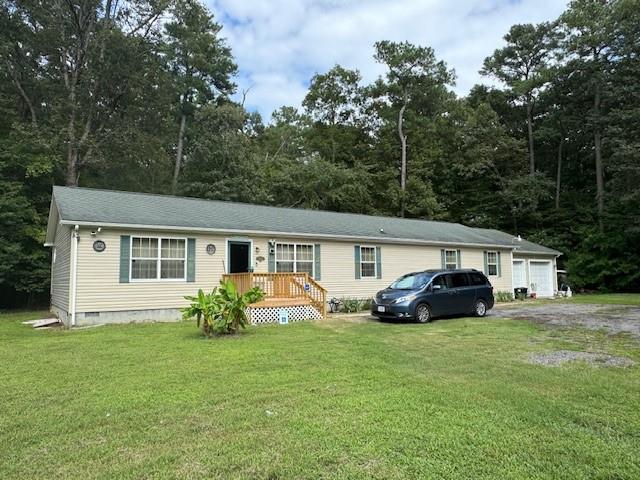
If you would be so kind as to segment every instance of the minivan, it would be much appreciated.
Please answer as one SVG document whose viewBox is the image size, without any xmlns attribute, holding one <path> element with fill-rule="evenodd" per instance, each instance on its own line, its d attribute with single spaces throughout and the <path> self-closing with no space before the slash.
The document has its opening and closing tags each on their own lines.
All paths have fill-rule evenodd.
<svg viewBox="0 0 640 480">
<path fill-rule="evenodd" d="M 474 269 L 458 269 L 454 270 L 428 270 L 406 274 L 399 278 L 384 290 L 378 292 L 372 300 L 371 311 L 372 315 L 382 318 L 415 319 L 418 323 L 426 323 L 439 316 L 470 314 L 482 317 L 494 306 L 493 287 L 485 275 Z"/>
</svg>

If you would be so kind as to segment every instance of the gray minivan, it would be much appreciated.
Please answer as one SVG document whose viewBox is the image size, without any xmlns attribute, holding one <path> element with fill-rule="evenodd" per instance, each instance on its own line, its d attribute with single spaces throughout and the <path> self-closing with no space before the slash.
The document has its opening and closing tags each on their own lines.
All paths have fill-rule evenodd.
<svg viewBox="0 0 640 480">
<path fill-rule="evenodd" d="M 433 317 L 450 315 L 473 314 L 482 318 L 494 305 L 493 287 L 485 275 L 474 269 L 457 269 L 455 270 L 429 270 L 410 273 L 402 276 L 385 289 L 377 293 L 372 302 L 371 311 L 372 315 L 383 318 L 414 319 L 421 323 L 428 323 Z"/>
</svg>

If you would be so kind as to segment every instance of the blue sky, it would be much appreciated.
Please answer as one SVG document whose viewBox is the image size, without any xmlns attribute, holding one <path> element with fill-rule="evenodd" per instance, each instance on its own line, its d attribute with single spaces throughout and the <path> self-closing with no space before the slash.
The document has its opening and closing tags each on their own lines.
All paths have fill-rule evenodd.
<svg viewBox="0 0 640 480">
<path fill-rule="evenodd" d="M 383 67 L 373 60 L 373 43 L 378 40 L 406 41 L 435 48 L 437 56 L 455 70 L 457 77 L 456 92 L 464 96 L 475 83 L 491 83 L 490 79 L 482 78 L 478 73 L 484 59 L 503 44 L 502 38 L 513 23 L 534 23 L 555 19 L 566 7 L 566 0 L 249 0 L 206 0 L 219 23 L 223 25 L 222 35 L 227 38 L 239 67 L 238 92 L 247 91 L 245 108 L 259 111 L 267 122 L 273 110 L 285 104 L 299 107 L 314 73 L 326 71 L 337 63 L 345 67 L 359 70 L 368 84 L 384 72 Z"/>
</svg>

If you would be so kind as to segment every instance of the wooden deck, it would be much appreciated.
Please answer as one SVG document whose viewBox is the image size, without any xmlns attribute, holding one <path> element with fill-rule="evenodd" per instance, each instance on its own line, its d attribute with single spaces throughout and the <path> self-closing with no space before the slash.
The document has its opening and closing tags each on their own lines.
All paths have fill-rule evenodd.
<svg viewBox="0 0 640 480">
<path fill-rule="evenodd" d="M 311 306 L 319 312 L 322 318 L 326 318 L 326 289 L 318 283 L 306 273 L 278 273 L 248 272 L 246 273 L 224 274 L 223 279 L 233 281 L 241 294 L 254 287 L 259 287 L 265 294 L 265 298 L 260 302 L 252 304 L 253 308 L 264 307 Z"/>
<path fill-rule="evenodd" d="M 293 306 L 307 306 L 312 304 L 310 299 L 306 298 L 268 298 L 261 301 L 249 305 L 254 308 L 286 307 Z"/>
</svg>

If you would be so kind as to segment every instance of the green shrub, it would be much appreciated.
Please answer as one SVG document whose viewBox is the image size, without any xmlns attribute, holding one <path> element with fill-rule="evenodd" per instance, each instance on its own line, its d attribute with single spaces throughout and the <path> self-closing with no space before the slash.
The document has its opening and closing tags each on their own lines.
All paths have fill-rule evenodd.
<svg viewBox="0 0 640 480">
<path fill-rule="evenodd" d="M 202 331 L 207 337 L 215 333 L 222 334 L 233 334 L 246 327 L 247 323 L 246 309 L 248 305 L 264 298 L 264 292 L 256 286 L 242 295 L 239 294 L 234 283 L 229 280 L 225 281 L 221 280 L 219 287 L 214 288 L 210 294 L 206 294 L 200 289 L 197 296 L 185 296 L 191 303 L 188 307 L 181 309 L 184 319 L 196 318 L 198 328 L 202 322 Z"/>
<path fill-rule="evenodd" d="M 369 310 L 371 306 L 371 299 L 345 298 L 340 299 L 341 304 L 340 311 L 344 313 L 354 313 Z"/>
<path fill-rule="evenodd" d="M 495 293 L 495 301 L 499 303 L 501 303 L 510 302 L 514 300 L 513 293 L 509 291 L 499 291 Z"/>
</svg>

